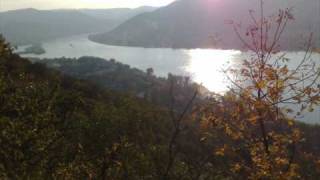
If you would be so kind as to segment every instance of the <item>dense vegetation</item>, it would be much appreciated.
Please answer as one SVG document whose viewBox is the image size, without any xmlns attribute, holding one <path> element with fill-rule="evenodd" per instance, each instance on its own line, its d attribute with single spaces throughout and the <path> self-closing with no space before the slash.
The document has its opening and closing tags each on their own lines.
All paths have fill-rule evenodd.
<svg viewBox="0 0 320 180">
<path fill-rule="evenodd" d="M 237 154 L 227 154 L 227 150 L 219 149 L 226 143 L 232 145 L 241 144 L 241 139 L 235 141 L 227 136 L 220 130 L 208 131 L 211 126 L 204 126 L 198 120 L 200 110 L 195 111 L 196 118 L 189 115 L 188 110 L 191 104 L 179 104 L 181 109 L 171 109 L 153 105 L 143 100 L 130 95 L 104 89 L 89 82 L 72 78 L 50 69 L 38 63 L 33 64 L 11 52 L 10 48 L 2 39 L 1 44 L 0 104 L 0 125 L 1 129 L 0 140 L 1 147 L 0 154 L 0 176 L 4 179 L 51 179 L 182 179 L 246 179 L 248 175 L 245 171 L 239 171 L 239 167 L 233 164 L 238 158 L 250 160 L 245 147 L 238 149 Z M 319 135 L 319 127 L 300 124 L 296 125 L 305 133 L 305 141 L 298 146 L 300 151 L 305 153 L 297 155 L 294 161 L 299 167 L 298 175 L 305 178 L 313 178 L 319 175 L 313 160 L 319 155 L 318 149 L 320 145 L 317 139 Z M 67 64 L 74 60 L 53 60 L 63 62 Z M 86 62 L 85 58 L 73 63 L 78 64 Z M 78 71 L 86 73 L 84 69 L 80 66 Z M 118 63 L 109 61 L 111 67 Z M 98 59 L 94 63 L 104 63 Z M 188 97 L 188 102 L 192 102 L 192 97 Z M 136 89 L 130 85 L 125 88 Z M 173 102 L 177 96 L 173 96 Z M 73 67 L 64 65 L 63 67 Z"/>
<path fill-rule="evenodd" d="M 1 116 L 1 134 L 0 138 L 1 148 L 0 178 L 20 179 L 37 178 L 62 178 L 66 179 L 79 177 L 116 177 L 125 176 L 122 166 L 126 168 L 125 173 L 130 176 L 133 172 L 137 176 L 145 174 L 143 168 L 152 168 L 147 163 L 146 158 L 150 158 L 142 152 L 154 147 L 148 144 L 160 145 L 166 141 L 160 135 L 165 135 L 166 127 L 166 112 L 149 104 L 143 102 L 133 97 L 109 91 L 101 90 L 92 84 L 72 79 L 50 70 L 39 64 L 32 64 L 16 55 L 12 54 L 8 46 L 1 41 Z M 133 166 L 142 166 L 134 169 Z M 129 168 L 127 162 L 131 164 Z M 138 170 L 143 172 L 134 172 Z"/>
<path fill-rule="evenodd" d="M 320 103 L 320 91 L 319 86 L 320 70 L 310 58 L 312 34 L 308 40 L 304 57 L 296 67 L 289 66 L 290 60 L 283 55 L 274 60 L 271 56 L 279 51 L 279 39 L 288 21 L 294 20 L 290 9 L 280 10 L 277 17 L 265 17 L 263 13 L 263 1 L 260 0 L 261 14 L 258 19 L 252 15 L 253 24 L 244 38 L 240 33 L 240 27 L 236 24 L 232 24 L 237 35 L 246 48 L 254 53 L 240 65 L 226 69 L 226 76 L 234 86 L 225 95 L 213 94 L 204 97 L 199 86 L 190 82 L 189 78 L 169 75 L 167 79 L 155 77 L 151 68 L 144 72 L 116 62 L 90 57 L 75 59 L 33 60 L 33 63 L 14 54 L 9 44 L 0 37 L 0 179 L 6 179 L 174 179 L 195 180 L 214 179 L 317 179 L 320 175 L 320 157 L 319 126 L 303 124 L 296 121 L 297 117 L 306 112 L 312 112 Z M 299 105 L 297 109 L 292 109 L 289 105 Z M 39 62 L 43 62 L 52 69 Z"/>
<path fill-rule="evenodd" d="M 147 100 L 153 103 L 168 106 L 171 102 L 170 88 L 174 83 L 174 94 L 179 96 L 176 100 L 178 105 L 185 104 L 188 99 L 192 96 L 194 92 L 198 89 L 202 95 L 209 94 L 208 90 L 200 85 L 193 83 L 189 77 L 185 77 L 168 74 L 168 78 L 161 78 L 155 76 L 152 68 L 148 68 L 145 72 L 135 68 L 132 68 L 128 65 L 117 62 L 113 59 L 109 60 L 93 57 L 82 57 L 78 59 L 74 58 L 40 59 L 34 59 L 32 61 L 46 64 L 48 67 L 56 69 L 63 73 L 73 77 L 93 82 L 103 87 L 117 91 L 129 93 L 133 95 Z"/>
</svg>

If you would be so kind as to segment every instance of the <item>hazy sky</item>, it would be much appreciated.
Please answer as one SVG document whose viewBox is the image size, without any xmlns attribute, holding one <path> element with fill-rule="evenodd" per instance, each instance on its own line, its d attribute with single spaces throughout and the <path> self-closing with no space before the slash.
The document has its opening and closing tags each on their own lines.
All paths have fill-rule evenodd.
<svg viewBox="0 0 320 180">
<path fill-rule="evenodd" d="M 107 8 L 126 7 L 133 8 L 141 6 L 163 6 L 169 4 L 169 3 L 175 1 L 173 0 L 0 0 L 0 11 L 4 11 L 8 10 L 24 8 L 50 9 L 69 8 Z"/>
</svg>

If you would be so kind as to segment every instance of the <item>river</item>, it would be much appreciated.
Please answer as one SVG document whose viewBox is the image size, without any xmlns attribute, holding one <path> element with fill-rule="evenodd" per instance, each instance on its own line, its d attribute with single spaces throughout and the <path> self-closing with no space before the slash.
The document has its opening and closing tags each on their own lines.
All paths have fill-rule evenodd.
<svg viewBox="0 0 320 180">
<path fill-rule="evenodd" d="M 184 49 L 154 48 L 124 47 L 99 44 L 88 40 L 87 34 L 75 36 L 48 41 L 42 44 L 47 53 L 41 55 L 29 54 L 23 54 L 23 56 L 28 57 L 47 58 L 72 57 L 77 58 L 83 56 L 93 56 L 108 59 L 113 58 L 118 61 L 143 70 L 152 67 L 156 75 L 166 77 L 168 73 L 172 73 L 178 75 L 190 76 L 195 82 L 200 83 L 210 90 L 218 93 L 222 93 L 228 90 L 229 85 L 222 70 L 231 65 L 237 65 L 245 58 L 246 54 L 236 50 L 201 49 L 192 49 L 188 50 Z M 306 114 L 300 119 L 309 123 L 320 123 L 320 108 L 317 108 L 315 112 Z M 303 52 L 288 52 L 286 57 L 293 59 L 293 65 L 303 58 L 304 54 Z M 320 61 L 320 54 L 314 53 L 311 57 L 316 61 Z M 18 51 L 26 47 L 18 47 Z"/>
</svg>

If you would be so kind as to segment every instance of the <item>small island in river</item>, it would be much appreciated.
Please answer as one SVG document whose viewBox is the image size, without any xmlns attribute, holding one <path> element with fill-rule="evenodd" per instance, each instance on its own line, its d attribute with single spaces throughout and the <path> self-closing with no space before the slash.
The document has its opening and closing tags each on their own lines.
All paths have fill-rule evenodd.
<svg viewBox="0 0 320 180">
<path fill-rule="evenodd" d="M 40 55 L 45 53 L 46 52 L 44 48 L 43 48 L 41 44 L 34 44 L 26 48 L 21 52 L 18 53 L 21 54 L 33 54 Z"/>
</svg>

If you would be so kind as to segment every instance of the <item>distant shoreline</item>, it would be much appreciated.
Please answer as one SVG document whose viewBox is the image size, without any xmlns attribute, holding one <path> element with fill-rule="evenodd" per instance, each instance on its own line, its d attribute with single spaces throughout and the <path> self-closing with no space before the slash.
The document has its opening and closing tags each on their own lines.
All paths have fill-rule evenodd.
<svg viewBox="0 0 320 180">
<path fill-rule="evenodd" d="M 94 37 L 94 35 L 88 35 L 88 39 L 93 42 L 104 45 L 114 46 L 125 47 L 134 47 L 138 48 L 155 49 L 165 49 L 184 50 L 201 49 L 205 49 L 228 50 L 234 50 L 244 52 L 246 52 L 251 51 L 245 48 L 239 48 L 241 47 L 236 48 L 232 47 L 214 47 L 202 46 L 186 47 L 180 46 L 174 47 L 157 45 L 151 46 L 146 46 L 133 44 L 127 43 L 128 44 L 118 43 L 114 43 L 104 42 L 97 40 Z M 305 51 L 305 49 L 301 48 L 283 48 L 279 50 L 281 51 L 296 52 Z M 314 48 L 310 51 L 317 53 L 320 53 L 320 48 Z"/>
</svg>

